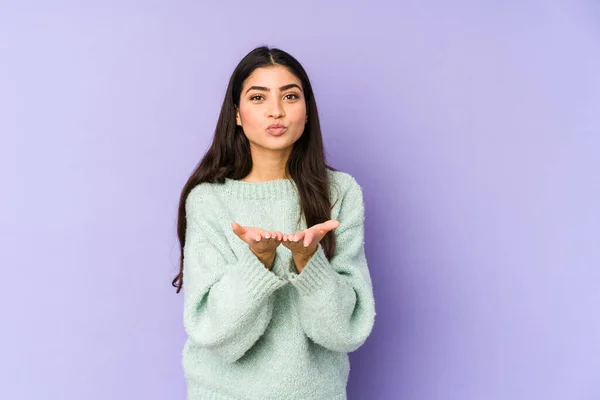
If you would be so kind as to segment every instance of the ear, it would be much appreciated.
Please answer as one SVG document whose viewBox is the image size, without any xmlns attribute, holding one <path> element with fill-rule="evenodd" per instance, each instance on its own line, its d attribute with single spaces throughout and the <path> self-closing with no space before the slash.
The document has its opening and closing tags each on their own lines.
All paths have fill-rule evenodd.
<svg viewBox="0 0 600 400">
<path fill-rule="evenodd" d="M 236 123 L 238 126 L 242 126 L 240 114 L 238 107 L 237 106 L 235 107 L 236 111 Z"/>
</svg>

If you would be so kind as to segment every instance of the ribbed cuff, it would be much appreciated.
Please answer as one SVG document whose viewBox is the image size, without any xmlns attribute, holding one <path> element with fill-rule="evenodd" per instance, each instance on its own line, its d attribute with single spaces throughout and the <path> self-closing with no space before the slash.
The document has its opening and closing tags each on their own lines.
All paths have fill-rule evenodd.
<svg viewBox="0 0 600 400">
<path fill-rule="evenodd" d="M 239 400 L 239 398 L 234 398 L 207 388 L 196 382 L 188 379 L 187 388 L 187 400 Z M 317 398 L 323 400 L 347 400 L 347 395 L 344 390 L 342 393 L 324 396 L 323 395 L 316 397 L 311 396 L 310 399 L 314 399 Z M 284 397 L 287 399 L 307 399 L 299 394 L 293 397 Z M 244 388 L 240 386 L 237 391 L 243 392 Z M 281 398 L 279 394 L 276 398 Z M 268 398 L 262 396 L 259 398 Z M 228 389 L 229 393 L 232 389 Z M 248 395 L 245 392 L 244 395 Z"/>
<path fill-rule="evenodd" d="M 295 286 L 302 295 L 310 295 L 331 284 L 336 278 L 336 272 L 332 269 L 321 245 L 319 243 L 317 249 L 302 271 L 298 274 L 294 272 L 290 273 L 289 282 Z"/>
<path fill-rule="evenodd" d="M 258 300 L 267 296 L 286 284 L 286 280 L 282 279 L 266 268 L 265 266 L 248 247 L 243 256 L 237 264 L 237 273 L 240 279 L 244 284 L 247 289 L 250 296 L 251 300 Z"/>
</svg>

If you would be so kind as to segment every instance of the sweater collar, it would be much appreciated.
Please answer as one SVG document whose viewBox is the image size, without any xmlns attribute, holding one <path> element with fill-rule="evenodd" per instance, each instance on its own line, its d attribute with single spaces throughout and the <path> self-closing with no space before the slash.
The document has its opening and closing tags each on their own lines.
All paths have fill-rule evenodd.
<svg viewBox="0 0 600 400">
<path fill-rule="evenodd" d="M 291 179 L 279 179 L 261 182 L 249 182 L 238 180 L 234 180 L 229 178 L 225 178 L 224 189 L 227 194 L 237 198 L 258 199 L 279 199 L 283 197 L 294 197 L 298 195 L 297 188 L 294 181 Z"/>
</svg>

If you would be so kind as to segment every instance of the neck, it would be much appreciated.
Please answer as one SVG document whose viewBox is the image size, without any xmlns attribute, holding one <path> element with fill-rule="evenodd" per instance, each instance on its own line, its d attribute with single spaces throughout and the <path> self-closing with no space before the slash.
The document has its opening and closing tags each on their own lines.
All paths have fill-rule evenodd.
<svg viewBox="0 0 600 400">
<path fill-rule="evenodd" d="M 288 179 L 289 177 L 286 166 L 291 152 L 292 147 L 290 147 L 280 151 L 274 151 L 266 149 L 256 149 L 251 146 L 252 160 L 253 165 L 252 169 L 248 175 L 242 179 L 242 181 L 251 182 L 261 182 L 270 181 L 278 179 Z"/>
</svg>

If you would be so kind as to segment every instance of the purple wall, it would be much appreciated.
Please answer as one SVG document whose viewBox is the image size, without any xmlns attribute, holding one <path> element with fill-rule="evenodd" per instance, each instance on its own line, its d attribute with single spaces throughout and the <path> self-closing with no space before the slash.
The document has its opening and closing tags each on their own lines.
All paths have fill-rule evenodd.
<svg viewBox="0 0 600 400">
<path fill-rule="evenodd" d="M 600 8 L 595 1 L 448 2 L 432 0 L 351 6 L 341 1 L 334 5 L 279 2 L 226 2 L 208 7 L 192 1 L 135 2 L 11 1 L 0 4 L 0 176 L 2 184 L 0 215 L 2 286 L 0 293 L 0 398 L 15 400 L 183 399 L 185 387 L 179 360 L 185 337 L 182 325 L 182 298 L 169 285 L 177 269 L 176 210 L 180 188 L 210 142 L 229 75 L 243 54 L 263 42 L 289 51 L 305 65 L 315 86 L 330 163 L 354 175 L 365 189 L 367 213 L 367 253 L 375 286 L 378 314 L 372 337 L 353 356 L 349 399 L 456 400 L 600 400 Z"/>
</svg>

